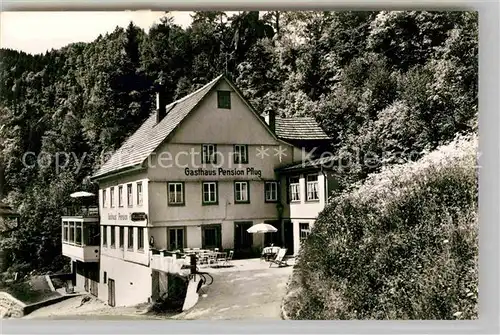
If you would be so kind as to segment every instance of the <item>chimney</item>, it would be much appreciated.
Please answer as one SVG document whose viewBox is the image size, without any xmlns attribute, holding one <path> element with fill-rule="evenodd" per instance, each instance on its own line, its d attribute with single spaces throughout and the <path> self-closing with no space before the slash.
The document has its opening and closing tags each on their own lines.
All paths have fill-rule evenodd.
<svg viewBox="0 0 500 335">
<path fill-rule="evenodd" d="M 268 110 L 268 114 L 266 118 L 269 126 L 273 133 L 274 133 L 276 129 L 276 115 L 274 110 L 270 109 Z"/>
<path fill-rule="evenodd" d="M 160 86 L 156 93 L 156 108 L 157 112 L 156 117 L 156 123 L 158 123 L 165 117 L 166 113 L 166 102 L 164 88 Z"/>
</svg>

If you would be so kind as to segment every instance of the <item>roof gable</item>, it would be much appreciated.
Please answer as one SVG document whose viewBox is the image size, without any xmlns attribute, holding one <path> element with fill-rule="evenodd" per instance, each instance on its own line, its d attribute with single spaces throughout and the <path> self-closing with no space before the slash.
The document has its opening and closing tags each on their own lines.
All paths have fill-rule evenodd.
<svg viewBox="0 0 500 335">
<path fill-rule="evenodd" d="M 144 123 L 125 141 L 99 169 L 92 177 L 95 179 L 125 170 L 131 169 L 135 167 L 140 167 L 157 148 L 161 146 L 174 132 L 184 120 L 217 85 L 223 79 L 229 84 L 248 107 L 250 110 L 276 140 L 288 144 L 273 133 L 268 126 L 243 96 L 239 90 L 229 79 L 221 75 L 196 91 L 166 106 L 167 114 L 159 123 L 156 123 L 156 117 L 157 111 L 154 111 Z"/>
<path fill-rule="evenodd" d="M 219 81 L 223 77 L 222 74 L 198 90 L 166 106 L 167 114 L 159 123 L 156 123 L 156 117 L 157 111 L 154 111 L 144 123 L 122 144 L 120 148 L 113 153 L 109 160 L 105 162 L 93 176 L 94 179 L 114 172 L 142 164 L 167 137 L 198 104 Z"/>
</svg>

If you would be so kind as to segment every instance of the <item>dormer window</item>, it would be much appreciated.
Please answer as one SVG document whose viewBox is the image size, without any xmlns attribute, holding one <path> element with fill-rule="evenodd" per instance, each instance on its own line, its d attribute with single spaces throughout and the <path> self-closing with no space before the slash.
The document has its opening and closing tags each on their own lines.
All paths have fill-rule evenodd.
<svg viewBox="0 0 500 335">
<path fill-rule="evenodd" d="M 231 109 L 231 98 L 230 91 L 217 91 L 217 95 L 218 107 L 220 109 Z"/>
</svg>

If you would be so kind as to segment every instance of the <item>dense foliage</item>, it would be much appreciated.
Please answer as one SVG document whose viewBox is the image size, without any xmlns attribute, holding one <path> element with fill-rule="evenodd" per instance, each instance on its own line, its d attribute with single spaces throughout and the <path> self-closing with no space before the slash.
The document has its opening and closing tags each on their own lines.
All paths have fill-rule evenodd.
<svg viewBox="0 0 500 335">
<path fill-rule="evenodd" d="M 477 319 L 478 277 L 478 199 L 476 155 L 477 149 L 477 138 L 468 136 L 455 141 L 424 157 L 417 162 L 394 166 L 370 177 L 360 186 L 353 191 L 348 191 L 333 199 L 332 203 L 321 213 L 310 235 L 303 244 L 290 296 L 286 299 L 286 308 L 293 319 Z"/>
<path fill-rule="evenodd" d="M 77 43 L 37 56 L 11 50 L 0 50 L 0 190 L 22 215 L 22 227 L 10 237 L 1 241 L 11 266 L 42 269 L 60 267 L 60 215 L 69 193 L 77 189 L 92 190 L 95 186 L 86 181 L 110 151 L 116 148 L 151 113 L 154 89 L 161 85 L 171 100 L 190 92 L 226 70 L 257 110 L 265 113 L 272 108 L 282 116 L 313 115 L 333 138 L 332 149 L 338 155 L 353 152 L 421 152 L 451 140 L 456 132 L 467 132 L 474 128 L 477 111 L 477 13 L 460 12 L 242 12 L 229 18 L 222 12 L 196 12 L 192 25 L 185 29 L 176 25 L 167 17 L 146 32 L 131 24 L 100 37 L 90 43 Z M 378 170 L 381 166 L 367 167 L 361 161 L 339 174 L 343 187 L 364 178 L 368 173 Z M 23 158 L 26 152 L 34 152 L 28 158 L 23 165 Z M 57 170 L 56 157 L 65 168 Z M 45 153 L 36 163 L 34 156 Z M 388 158 L 386 163 L 396 163 L 396 159 Z"/>
</svg>

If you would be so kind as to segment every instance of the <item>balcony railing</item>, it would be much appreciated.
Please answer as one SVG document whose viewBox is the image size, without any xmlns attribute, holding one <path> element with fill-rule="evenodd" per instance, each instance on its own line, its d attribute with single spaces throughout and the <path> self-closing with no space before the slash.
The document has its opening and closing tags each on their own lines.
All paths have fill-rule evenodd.
<svg viewBox="0 0 500 335">
<path fill-rule="evenodd" d="M 84 217 L 93 217 L 98 218 L 99 216 L 99 211 L 97 206 L 70 206 L 72 207 L 68 207 L 64 208 L 63 212 L 63 216 Z"/>
<path fill-rule="evenodd" d="M 186 259 L 176 257 L 176 254 L 172 254 L 163 252 L 159 252 L 155 250 L 150 250 L 150 267 L 154 270 L 164 272 L 166 273 L 179 274 L 181 275 L 186 273 L 187 270 L 182 270 L 184 264 L 186 266 Z"/>
</svg>

